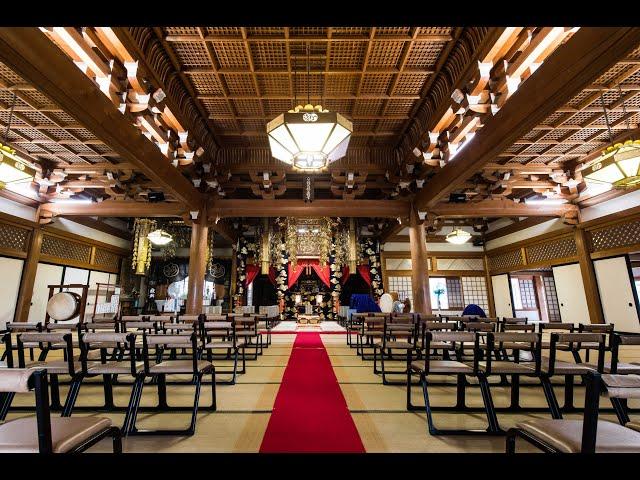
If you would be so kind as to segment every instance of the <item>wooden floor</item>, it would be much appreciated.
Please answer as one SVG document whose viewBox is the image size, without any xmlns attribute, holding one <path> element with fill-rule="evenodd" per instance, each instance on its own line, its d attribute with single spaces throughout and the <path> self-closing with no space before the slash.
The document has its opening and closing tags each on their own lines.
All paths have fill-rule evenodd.
<svg viewBox="0 0 640 480">
<path fill-rule="evenodd" d="M 421 412 L 406 412 L 405 407 L 405 386 L 382 386 L 381 377 L 372 373 L 372 362 L 360 360 L 353 349 L 346 346 L 344 335 L 329 334 L 321 336 L 329 354 L 333 368 L 367 452 L 504 452 L 504 437 L 432 436 L 427 433 L 425 413 Z M 249 361 L 247 373 L 238 377 L 238 384 L 231 386 L 217 385 L 218 412 L 202 411 L 198 417 L 196 434 L 191 437 L 129 437 L 124 442 L 124 452 L 258 452 L 292 347 L 296 334 L 273 335 L 273 343 L 257 361 Z M 186 428 L 190 413 L 140 413 L 138 426 L 153 428 Z M 445 414 L 437 414 L 436 421 L 439 426 L 470 428 L 486 426 L 484 414 Z M 193 399 L 193 386 L 168 386 L 168 401 L 170 405 L 190 405 Z M 87 382 L 83 385 L 77 405 L 98 405 L 103 401 L 102 388 L 99 384 L 91 385 Z M 544 396 L 540 387 L 524 387 L 521 396 L 521 404 L 529 406 L 546 406 Z M 433 387 L 431 398 L 433 405 L 451 405 L 455 400 L 455 387 Z M 500 427 L 506 429 L 523 420 L 536 417 L 549 418 L 548 414 L 499 414 Z M 495 386 L 492 391 L 496 406 L 507 406 L 509 399 L 508 388 Z M 127 406 L 130 390 L 127 384 L 115 388 L 115 403 Z M 74 416 L 93 415 L 110 417 L 117 426 L 122 424 L 124 413 L 98 414 L 74 412 Z M 150 386 L 145 389 L 142 405 L 151 405 L 157 400 L 155 387 Z M 481 406 L 481 398 L 477 388 L 468 388 L 467 404 Z M 19 394 L 13 405 L 33 404 L 32 394 Z M 93 452 L 110 452 L 110 441 L 104 441 L 89 450 Z M 211 398 L 210 389 L 203 387 L 200 405 L 209 405 Z M 421 404 L 421 388 L 413 387 L 414 403 Z M 582 388 L 577 387 L 575 404 L 582 405 Z M 524 444 L 519 444 L 518 451 L 536 451 Z M 23 411 L 9 414 L 8 419 L 26 415 Z M 556 393 L 562 403 L 562 388 L 558 386 Z M 614 416 L 607 414 L 602 417 L 616 421 Z M 607 399 L 602 397 L 602 405 L 609 406 Z M 578 415 L 565 415 L 566 418 L 582 418 Z M 61 386 L 62 395 L 66 394 L 66 386 Z M 216 362 L 219 368 L 226 362 Z M 630 402 L 631 407 L 640 406 Z"/>
</svg>

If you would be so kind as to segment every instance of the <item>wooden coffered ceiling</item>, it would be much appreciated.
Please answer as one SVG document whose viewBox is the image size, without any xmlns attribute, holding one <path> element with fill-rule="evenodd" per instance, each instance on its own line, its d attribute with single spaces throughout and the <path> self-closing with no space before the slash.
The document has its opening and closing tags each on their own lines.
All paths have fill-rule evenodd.
<svg viewBox="0 0 640 480">
<path fill-rule="evenodd" d="M 206 208 L 210 219 L 232 216 L 259 217 L 290 209 L 297 215 L 312 214 L 315 205 L 302 203 L 303 176 L 270 157 L 265 128 L 268 121 L 299 103 L 321 103 L 353 120 L 354 130 L 347 156 L 313 178 L 317 209 L 335 209 L 335 215 L 370 216 L 381 231 L 394 235 L 394 220 L 413 203 L 429 220 L 451 218 L 478 226 L 477 218 L 563 216 L 570 224 L 578 221 L 576 203 L 590 201 L 580 174 L 581 166 L 609 142 L 600 101 L 604 100 L 616 139 L 640 126 L 640 35 L 637 28 L 602 29 L 551 27 L 50 27 L 0 31 L 0 126 L 4 131 L 15 92 L 16 100 L 9 143 L 40 169 L 34 187 L 43 203 L 73 194 L 101 200 L 102 207 L 45 206 L 52 215 L 104 212 L 123 217 L 129 211 L 152 216 L 183 215 Z M 523 198 L 564 198 L 569 206 L 539 208 L 523 204 Z M 162 190 L 171 206 L 147 204 L 147 193 Z M 449 193 L 465 193 L 467 204 L 448 204 Z M 616 46 L 598 59 L 595 54 L 608 42 Z M 529 115 L 516 115 L 535 104 L 542 106 Z"/>
</svg>

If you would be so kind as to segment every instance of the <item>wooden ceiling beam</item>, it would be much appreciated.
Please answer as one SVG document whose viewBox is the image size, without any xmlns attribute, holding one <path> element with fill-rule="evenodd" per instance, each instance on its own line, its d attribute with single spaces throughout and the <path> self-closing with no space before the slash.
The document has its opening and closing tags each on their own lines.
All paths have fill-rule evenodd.
<svg viewBox="0 0 640 480">
<path fill-rule="evenodd" d="M 108 200 L 97 203 L 46 203 L 41 205 L 39 210 L 41 214 L 50 214 L 54 216 L 61 216 L 68 217 L 72 216 L 113 217 L 181 217 L 189 212 L 189 208 L 179 203 L 165 202 L 152 203 L 129 201 L 118 201 Z"/>
<path fill-rule="evenodd" d="M 428 211 L 438 217 L 447 218 L 472 218 L 495 217 L 560 217 L 570 212 L 578 211 L 578 206 L 570 204 L 550 205 L 528 205 L 524 203 L 517 203 L 511 200 L 505 199 L 487 199 L 476 202 L 456 203 L 440 203 L 429 209 Z"/>
<path fill-rule="evenodd" d="M 486 233 L 485 238 L 486 241 L 493 240 L 500 237 L 543 223 L 550 220 L 555 217 L 529 217 L 506 226 Z"/>
<path fill-rule="evenodd" d="M 345 200 L 341 199 L 315 200 L 309 204 L 301 200 L 287 199 L 267 200 L 217 199 L 215 201 L 211 200 L 207 210 L 211 222 L 217 218 L 234 217 L 315 217 L 319 216 L 340 217 L 363 217 L 394 218 L 408 216 L 409 203 L 398 200 Z"/>
<path fill-rule="evenodd" d="M 47 96 L 114 150 L 125 160 L 136 166 L 150 179 L 193 209 L 200 209 L 203 204 L 203 198 L 188 179 L 179 173 L 157 147 L 144 137 L 95 85 L 62 51 L 37 28 L 0 29 L 0 59 L 28 82 L 38 86 L 39 91 Z"/>
<path fill-rule="evenodd" d="M 553 53 L 544 62 L 511 97 L 495 116 L 489 118 L 485 125 L 456 157 L 453 161 L 444 166 L 415 197 L 414 202 L 420 210 L 428 210 L 436 206 L 441 199 L 456 189 L 486 164 L 494 159 L 511 145 L 598 78 L 640 44 L 640 28 L 603 28 L 583 27 Z"/>
</svg>

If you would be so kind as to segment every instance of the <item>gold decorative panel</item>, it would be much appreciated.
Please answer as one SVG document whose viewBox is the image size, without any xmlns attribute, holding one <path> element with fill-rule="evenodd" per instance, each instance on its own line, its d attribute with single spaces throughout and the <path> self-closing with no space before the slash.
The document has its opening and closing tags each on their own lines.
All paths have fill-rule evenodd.
<svg viewBox="0 0 640 480">
<path fill-rule="evenodd" d="M 0 248 L 4 248 L 23 252 L 27 252 L 29 237 L 29 230 L 8 224 L 0 223 Z"/>
<path fill-rule="evenodd" d="M 553 240 L 546 242 L 530 246 L 526 248 L 526 254 L 528 263 L 536 263 L 551 260 L 577 256 L 577 247 L 573 236 Z"/>
<path fill-rule="evenodd" d="M 117 270 L 119 267 L 120 257 L 112 252 L 100 248 L 96 248 L 94 262 L 94 264 L 105 268 Z"/>
<path fill-rule="evenodd" d="M 604 227 L 588 232 L 590 239 L 593 252 L 640 244 L 640 220 L 636 220 Z"/>
<path fill-rule="evenodd" d="M 518 249 L 492 256 L 488 257 L 490 270 L 501 270 L 516 267 L 523 265 L 523 262 L 520 249 Z"/>
<path fill-rule="evenodd" d="M 91 254 L 91 246 L 48 235 L 44 235 L 41 250 L 42 254 L 80 262 L 89 263 Z"/>
</svg>

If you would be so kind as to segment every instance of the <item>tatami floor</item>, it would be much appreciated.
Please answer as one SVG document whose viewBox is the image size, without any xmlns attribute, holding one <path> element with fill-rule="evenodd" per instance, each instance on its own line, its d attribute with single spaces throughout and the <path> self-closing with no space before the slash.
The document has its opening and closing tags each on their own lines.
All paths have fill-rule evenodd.
<svg viewBox="0 0 640 480">
<path fill-rule="evenodd" d="M 367 452 L 504 452 L 504 437 L 432 436 L 427 433 L 425 413 L 421 412 L 406 412 L 405 407 L 405 386 L 383 386 L 379 375 L 373 375 L 372 362 L 360 360 L 354 349 L 347 347 L 344 334 L 320 334 L 354 422 Z M 239 376 L 237 385 L 217 385 L 218 412 L 202 410 L 198 417 L 196 434 L 190 437 L 166 436 L 143 437 L 135 436 L 124 440 L 124 452 L 258 452 L 260 447 L 296 335 L 284 333 L 273 335 L 273 344 L 256 361 L 248 361 L 246 374 Z M 186 428 L 191 413 L 141 413 L 138 418 L 138 428 Z M 436 420 L 440 427 L 485 428 L 484 414 L 461 414 L 437 413 Z M 168 388 L 168 404 L 189 406 L 193 400 L 193 386 L 170 386 Z M 102 387 L 98 384 L 90 385 L 88 380 L 82 387 L 77 405 L 99 405 L 103 400 Z M 431 391 L 432 405 L 452 405 L 455 401 L 455 387 L 434 387 Z M 546 406 L 544 396 L 540 387 L 523 387 L 520 404 L 530 406 Z M 508 414 L 498 413 L 501 428 L 506 429 L 525 419 L 537 417 L 550 418 L 547 413 L 525 414 Z M 492 392 L 496 406 L 507 406 L 509 401 L 509 388 L 494 386 Z M 128 385 L 115 386 L 115 404 L 126 406 L 131 391 Z M 145 388 L 142 405 L 152 405 L 157 401 L 156 390 L 152 385 Z M 470 387 L 467 391 L 467 404 L 481 406 L 481 400 L 478 388 Z M 74 415 L 97 415 L 110 417 L 116 425 L 122 425 L 124 413 L 95 414 L 77 411 Z M 25 405 L 34 403 L 32 394 L 19 394 L 13 405 Z M 209 405 L 211 400 L 210 387 L 203 386 L 200 406 Z M 93 452 L 109 452 L 111 447 L 109 441 L 104 441 L 89 450 Z M 421 404 L 421 387 L 413 387 L 414 403 Z M 575 405 L 582 405 L 582 389 L 577 386 Z M 11 412 L 8 419 L 24 416 L 26 412 Z M 557 386 L 556 394 L 562 404 L 563 390 Z M 518 451 L 536 451 L 522 443 Z M 602 418 L 616 420 L 612 414 L 604 414 Z M 224 367 L 226 361 L 215 362 L 218 368 Z M 602 397 L 602 406 L 609 406 L 607 399 Z M 61 386 L 61 392 L 65 396 L 67 386 Z M 565 418 L 581 418 L 580 414 L 572 415 Z M 311 408 L 307 414 L 315 415 Z"/>
</svg>

